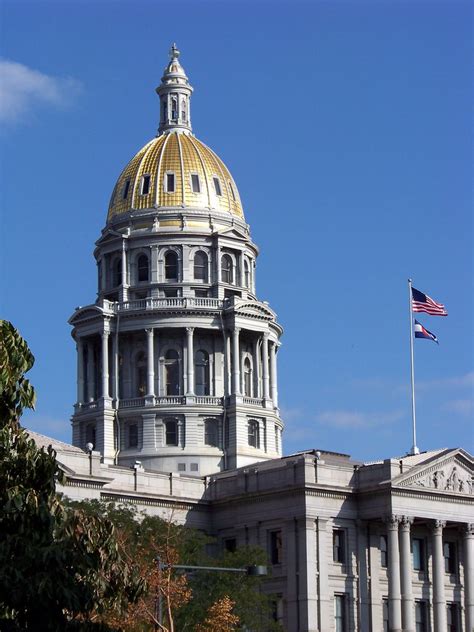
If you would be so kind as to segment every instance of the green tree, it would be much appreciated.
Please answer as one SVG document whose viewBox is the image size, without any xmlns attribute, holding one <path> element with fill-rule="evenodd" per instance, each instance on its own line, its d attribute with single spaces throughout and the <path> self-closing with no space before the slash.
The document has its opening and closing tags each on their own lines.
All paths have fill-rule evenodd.
<svg viewBox="0 0 474 632">
<path fill-rule="evenodd" d="M 25 374 L 33 366 L 34 358 L 25 342 L 10 322 L 0 320 L 0 620 L 3 629 L 20 630 L 42 630 L 91 629 L 99 614 L 106 609 L 124 609 L 130 601 L 138 600 L 146 585 L 120 553 L 112 522 L 79 509 L 67 507 L 56 492 L 56 483 L 65 480 L 52 448 L 39 449 L 19 423 L 24 408 L 34 408 L 35 393 Z"/>
</svg>

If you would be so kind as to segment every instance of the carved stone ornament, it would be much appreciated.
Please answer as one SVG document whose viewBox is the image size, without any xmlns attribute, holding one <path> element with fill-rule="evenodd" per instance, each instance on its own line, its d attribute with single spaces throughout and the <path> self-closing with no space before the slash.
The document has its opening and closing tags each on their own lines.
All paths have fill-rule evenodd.
<svg viewBox="0 0 474 632">
<path fill-rule="evenodd" d="M 446 524 L 446 521 L 440 520 L 434 520 L 432 524 L 432 527 L 433 531 L 441 531 L 445 528 Z"/>
<path fill-rule="evenodd" d="M 412 477 L 407 479 L 401 484 L 408 486 L 414 485 L 420 487 L 473 495 L 474 493 L 474 475 L 456 463 L 452 462 L 447 464 L 439 465 L 421 474 L 420 478 Z"/>
<path fill-rule="evenodd" d="M 387 525 L 389 529 L 394 529 L 394 530 L 398 529 L 398 527 L 400 520 L 400 516 L 392 514 L 387 516 L 384 519 L 384 521 Z"/>
</svg>

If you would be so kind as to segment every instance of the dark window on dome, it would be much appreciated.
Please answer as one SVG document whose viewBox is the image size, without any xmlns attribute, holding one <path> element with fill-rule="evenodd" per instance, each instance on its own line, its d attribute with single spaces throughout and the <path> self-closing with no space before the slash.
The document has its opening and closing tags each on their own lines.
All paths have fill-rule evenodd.
<svg viewBox="0 0 474 632">
<path fill-rule="evenodd" d="M 209 446 L 218 447 L 218 425 L 217 420 L 213 419 L 205 419 L 205 444 Z"/>
<path fill-rule="evenodd" d="M 251 363 L 249 358 L 247 357 L 244 362 L 244 395 L 250 397 L 252 396 L 252 382 L 253 380 Z"/>
<path fill-rule="evenodd" d="M 142 195 L 146 195 L 148 194 L 150 190 L 151 176 L 147 174 L 143 176 L 142 181 L 141 193 Z"/>
<path fill-rule="evenodd" d="M 194 278 L 201 280 L 207 283 L 208 281 L 208 258 L 205 252 L 199 251 L 195 254 L 194 261 Z"/>
<path fill-rule="evenodd" d="M 114 263 L 113 268 L 113 286 L 116 287 L 121 285 L 122 283 L 122 261 L 121 259 L 117 259 Z"/>
<path fill-rule="evenodd" d="M 140 255 L 137 261 L 138 281 L 140 282 L 149 281 L 149 272 L 148 257 L 145 255 Z"/>
<path fill-rule="evenodd" d="M 124 185 L 122 196 L 124 200 L 128 197 L 128 195 L 130 187 L 130 179 L 127 179 Z"/>
<path fill-rule="evenodd" d="M 165 279 L 169 280 L 173 278 L 173 280 L 178 278 L 178 260 L 177 256 L 175 252 L 170 251 L 166 254 L 165 259 Z"/>
<path fill-rule="evenodd" d="M 165 368 L 166 395 L 170 396 L 175 395 L 179 395 L 180 389 L 179 360 L 178 351 L 171 349 L 166 353 L 164 362 Z"/>
<path fill-rule="evenodd" d="M 178 425 L 176 420 L 167 420 L 165 423 L 165 441 L 166 445 L 171 446 L 178 446 Z"/>
<path fill-rule="evenodd" d="M 220 183 L 219 178 L 215 177 L 213 177 L 213 181 L 215 189 L 216 195 L 218 196 L 222 196 L 222 192 Z"/>
<path fill-rule="evenodd" d="M 252 420 L 248 422 L 248 445 L 255 448 L 260 448 L 259 424 L 256 420 Z"/>
<path fill-rule="evenodd" d="M 249 288 L 250 286 L 250 268 L 249 263 L 245 258 L 244 263 L 244 282 L 246 287 Z"/>
<path fill-rule="evenodd" d="M 230 182 L 228 183 L 231 191 L 232 196 L 234 201 L 236 201 L 236 197 L 233 185 L 232 186 L 232 182 L 228 181 Z"/>
<path fill-rule="evenodd" d="M 128 447 L 130 448 L 134 447 L 138 447 L 138 425 L 136 424 L 131 424 L 128 428 Z"/>
<path fill-rule="evenodd" d="M 176 98 L 172 98 L 172 119 L 175 120 L 178 118 L 178 107 L 177 100 Z"/>
<path fill-rule="evenodd" d="M 199 193 L 201 192 L 200 179 L 198 174 L 191 174 L 191 178 L 192 192 L 195 193 Z"/>
<path fill-rule="evenodd" d="M 171 193 L 175 192 L 175 174 L 173 173 L 167 173 L 166 176 L 166 192 Z"/>
<path fill-rule="evenodd" d="M 221 260 L 222 282 L 232 284 L 233 282 L 233 263 L 232 259 L 228 254 L 224 254 Z"/>
<path fill-rule="evenodd" d="M 197 350 L 195 356 L 195 387 L 196 395 L 203 396 L 209 395 L 209 354 L 204 350 Z"/>
</svg>

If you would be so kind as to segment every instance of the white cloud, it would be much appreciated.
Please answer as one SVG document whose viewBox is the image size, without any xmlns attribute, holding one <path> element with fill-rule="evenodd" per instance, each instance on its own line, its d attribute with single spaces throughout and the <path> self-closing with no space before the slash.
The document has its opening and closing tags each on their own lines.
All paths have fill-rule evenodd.
<svg viewBox="0 0 474 632">
<path fill-rule="evenodd" d="M 44 104 L 62 108 L 69 106 L 82 89 L 82 83 L 72 78 L 61 78 L 50 76 L 16 62 L 3 59 L 0 63 L 0 121 L 4 123 L 22 122 L 36 106 Z"/>
<path fill-rule="evenodd" d="M 399 411 L 388 413 L 370 413 L 342 410 L 328 410 L 320 412 L 316 415 L 315 419 L 318 423 L 329 426 L 340 428 L 368 428 L 385 425 L 393 423 L 401 418 L 403 414 Z"/>
<path fill-rule="evenodd" d="M 444 388 L 474 388 L 474 370 L 463 375 L 424 381 L 420 381 L 416 383 L 417 390 L 428 390 Z"/>
</svg>

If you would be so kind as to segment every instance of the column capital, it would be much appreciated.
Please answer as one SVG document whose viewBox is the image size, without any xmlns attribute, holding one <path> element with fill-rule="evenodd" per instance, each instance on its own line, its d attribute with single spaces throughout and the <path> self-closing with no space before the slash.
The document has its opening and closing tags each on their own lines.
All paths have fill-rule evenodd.
<svg viewBox="0 0 474 632">
<path fill-rule="evenodd" d="M 104 322 L 104 328 L 101 334 L 103 338 L 107 338 L 110 334 L 111 333 L 109 328 L 108 325 L 107 323 L 107 326 Z"/>
<path fill-rule="evenodd" d="M 194 333 L 194 329 L 196 328 L 192 327 L 186 327 L 186 331 L 188 334 L 189 335 Z"/>
<path fill-rule="evenodd" d="M 267 339 L 268 341 L 269 337 L 269 332 L 267 331 L 266 330 L 263 334 L 264 339 Z"/>
<path fill-rule="evenodd" d="M 431 526 L 430 524 L 432 530 L 435 534 L 438 533 L 442 533 L 442 532 L 446 525 L 446 521 L 441 520 L 437 519 L 437 520 L 432 521 Z"/>
<path fill-rule="evenodd" d="M 401 519 L 400 516 L 393 514 L 389 515 L 387 515 L 383 520 L 385 524 L 387 524 L 389 530 L 398 530 L 398 527 Z"/>
<path fill-rule="evenodd" d="M 470 537 L 474 537 L 474 523 L 465 523 L 463 527 L 463 532 L 465 537 L 469 538 Z"/>
<path fill-rule="evenodd" d="M 153 328 L 146 328 L 145 331 L 148 335 L 153 334 L 154 330 Z"/>
<path fill-rule="evenodd" d="M 402 531 L 410 531 L 410 528 L 414 521 L 414 517 L 405 516 L 401 516 L 400 521 L 400 523 Z"/>
</svg>

